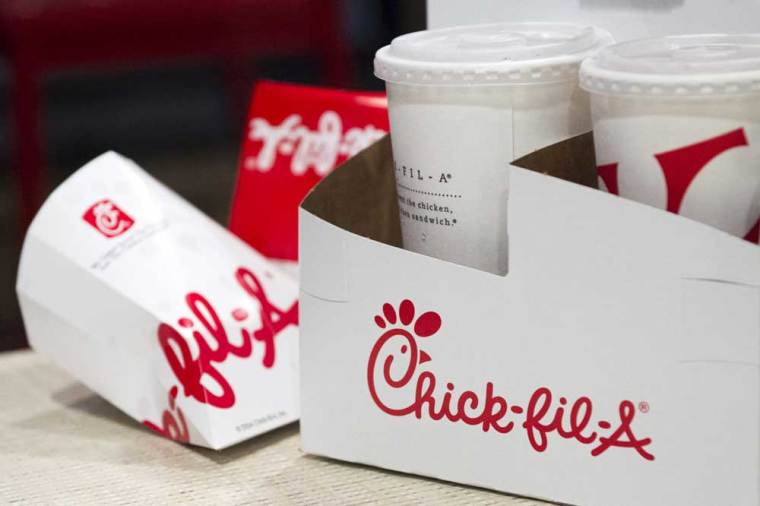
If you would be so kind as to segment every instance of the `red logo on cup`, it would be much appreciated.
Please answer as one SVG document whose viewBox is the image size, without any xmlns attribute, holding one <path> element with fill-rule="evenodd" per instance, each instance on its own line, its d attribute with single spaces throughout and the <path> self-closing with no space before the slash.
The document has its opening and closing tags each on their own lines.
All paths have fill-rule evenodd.
<svg viewBox="0 0 760 506">
<path fill-rule="evenodd" d="M 107 238 L 113 238 L 121 235 L 131 228 L 135 221 L 112 201 L 108 199 L 101 199 L 94 204 L 83 214 L 83 219 Z"/>
<path fill-rule="evenodd" d="M 684 198 L 695 179 L 708 165 L 715 158 L 730 150 L 750 146 L 744 128 L 737 128 L 720 135 L 653 155 L 662 171 L 667 194 L 666 210 L 679 215 Z M 620 195 L 618 176 L 620 170 L 618 161 L 597 166 L 597 174 L 610 194 Z M 742 238 L 753 243 L 758 243 L 760 232 L 760 217 L 756 217 L 754 223 Z"/>
</svg>

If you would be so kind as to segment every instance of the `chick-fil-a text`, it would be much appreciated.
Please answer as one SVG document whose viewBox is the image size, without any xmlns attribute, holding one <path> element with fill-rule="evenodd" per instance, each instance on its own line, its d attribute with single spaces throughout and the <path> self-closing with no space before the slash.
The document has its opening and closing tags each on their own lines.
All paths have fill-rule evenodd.
<svg viewBox="0 0 760 506">
<path fill-rule="evenodd" d="M 387 302 L 383 307 L 383 316 L 374 316 L 375 324 L 384 330 L 371 349 L 367 366 L 367 379 L 370 395 L 375 405 L 389 416 L 413 416 L 419 419 L 428 418 L 433 421 L 445 421 L 480 427 L 483 432 L 509 433 L 518 427 L 523 430 L 531 447 L 538 452 L 546 452 L 552 435 L 590 446 L 590 455 L 597 457 L 613 447 L 632 449 L 645 460 L 652 461 L 656 457 L 645 448 L 652 443 L 651 438 L 637 438 L 632 427 L 636 412 L 633 401 L 624 400 L 619 403 L 616 416 L 611 420 L 595 418 L 593 402 L 589 397 L 583 396 L 571 401 L 563 395 L 556 399 L 549 388 L 543 386 L 533 391 L 525 407 L 496 393 L 494 382 L 486 382 L 483 395 L 469 389 L 457 393 L 454 383 L 450 381 L 440 388 L 436 374 L 429 370 L 420 370 L 422 365 L 431 362 L 431 356 L 421 348 L 423 341 L 437 332 L 441 326 L 441 316 L 434 312 L 422 313 L 413 325 L 415 309 L 411 301 L 403 300 L 398 312 Z"/>
<path fill-rule="evenodd" d="M 158 329 L 158 339 L 169 365 L 180 384 L 183 395 L 218 408 L 231 408 L 236 402 L 234 389 L 217 367 L 231 355 L 243 358 L 251 357 L 255 345 L 263 348 L 261 363 L 264 368 L 272 368 L 276 359 L 276 336 L 289 325 L 297 325 L 297 301 L 284 311 L 269 301 L 262 284 L 253 272 L 245 268 L 238 268 L 235 274 L 235 278 L 244 291 L 259 303 L 260 327 L 252 329 L 247 326 L 248 312 L 241 308 L 234 308 L 231 313 L 233 320 L 237 323 L 236 328 L 230 331 L 239 333 L 238 345 L 230 341 L 228 330 L 223 324 L 216 309 L 206 297 L 196 292 L 187 293 L 185 300 L 192 317 L 181 317 L 176 324 L 190 333 L 197 347 L 197 352 L 193 354 L 188 341 L 176 327 L 163 322 Z M 212 390 L 207 387 L 209 381 L 217 387 Z M 208 382 L 202 381 L 204 375 Z"/>
</svg>

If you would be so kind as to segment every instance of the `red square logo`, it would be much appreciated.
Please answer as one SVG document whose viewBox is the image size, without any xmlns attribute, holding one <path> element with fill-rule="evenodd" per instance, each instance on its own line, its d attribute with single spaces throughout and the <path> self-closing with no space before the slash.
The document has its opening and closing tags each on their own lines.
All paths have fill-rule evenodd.
<svg viewBox="0 0 760 506">
<path fill-rule="evenodd" d="M 83 214 L 83 219 L 107 238 L 112 238 L 120 236 L 131 228 L 135 221 L 113 202 L 109 199 L 101 199 L 94 204 Z"/>
</svg>

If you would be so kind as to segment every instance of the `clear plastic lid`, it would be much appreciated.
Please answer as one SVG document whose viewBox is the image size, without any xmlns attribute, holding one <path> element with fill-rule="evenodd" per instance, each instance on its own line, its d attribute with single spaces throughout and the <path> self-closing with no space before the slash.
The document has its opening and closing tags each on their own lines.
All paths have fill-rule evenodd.
<svg viewBox="0 0 760 506">
<path fill-rule="evenodd" d="M 493 24 L 462 26 L 416 32 L 398 37 L 377 52 L 375 60 L 375 76 L 389 82 L 411 84 L 448 85 L 562 81 L 576 75 L 580 62 L 601 47 L 612 43 L 612 37 L 608 32 L 589 26 L 561 23 L 500 23 Z"/>
<path fill-rule="evenodd" d="M 618 95 L 700 96 L 725 95 L 760 92 L 760 34 L 733 35 L 727 34 L 707 34 L 675 36 L 636 40 L 608 46 L 583 63 L 580 76 L 582 87 L 591 92 Z"/>
</svg>

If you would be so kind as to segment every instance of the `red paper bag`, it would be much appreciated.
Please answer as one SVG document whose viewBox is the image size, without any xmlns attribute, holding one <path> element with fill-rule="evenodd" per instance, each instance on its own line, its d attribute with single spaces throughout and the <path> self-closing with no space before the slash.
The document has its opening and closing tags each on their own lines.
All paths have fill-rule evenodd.
<svg viewBox="0 0 760 506">
<path fill-rule="evenodd" d="M 230 230 L 268 257 L 289 260 L 297 260 L 298 206 L 309 190 L 338 165 L 384 135 L 388 129 L 387 104 L 384 93 L 345 91 L 263 81 L 256 84 L 248 119 L 231 213 Z"/>
</svg>

